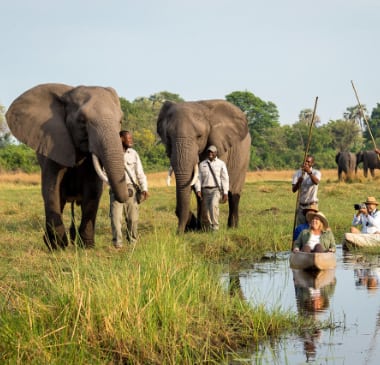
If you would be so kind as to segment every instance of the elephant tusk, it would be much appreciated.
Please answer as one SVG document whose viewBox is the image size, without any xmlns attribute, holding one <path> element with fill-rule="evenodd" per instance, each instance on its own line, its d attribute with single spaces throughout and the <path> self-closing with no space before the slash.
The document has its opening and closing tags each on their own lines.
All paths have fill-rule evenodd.
<svg viewBox="0 0 380 365">
<path fill-rule="evenodd" d="M 193 186 L 196 182 L 198 180 L 199 174 L 199 168 L 197 162 L 194 167 L 194 175 L 192 180 L 190 184 L 190 186 Z"/>
<path fill-rule="evenodd" d="M 107 176 L 103 169 L 100 165 L 100 163 L 98 157 L 94 154 L 92 154 L 92 159 L 95 170 L 98 175 L 105 183 L 109 184 L 109 181 Z"/>
</svg>

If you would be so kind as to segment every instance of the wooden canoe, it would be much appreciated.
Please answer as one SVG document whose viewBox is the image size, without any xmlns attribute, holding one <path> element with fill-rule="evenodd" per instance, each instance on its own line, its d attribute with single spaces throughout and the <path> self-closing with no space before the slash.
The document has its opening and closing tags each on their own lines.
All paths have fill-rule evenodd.
<svg viewBox="0 0 380 365">
<path fill-rule="evenodd" d="M 298 251 L 300 252 L 291 252 L 290 259 L 289 258 L 290 264 L 291 269 L 311 270 L 323 270 L 332 269 L 336 267 L 336 257 L 335 253 L 331 252 L 315 253 L 309 253 Z"/>
<path fill-rule="evenodd" d="M 359 248 L 370 247 L 380 247 L 380 234 L 368 234 L 356 233 L 358 234 L 352 233 L 344 233 L 343 247 L 348 249 L 351 247 Z"/>
</svg>

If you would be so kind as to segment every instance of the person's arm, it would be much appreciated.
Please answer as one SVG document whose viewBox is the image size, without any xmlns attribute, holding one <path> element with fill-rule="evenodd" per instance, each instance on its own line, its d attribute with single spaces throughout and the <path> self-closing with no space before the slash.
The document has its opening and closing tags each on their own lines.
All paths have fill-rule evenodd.
<svg viewBox="0 0 380 365">
<path fill-rule="evenodd" d="M 367 218 L 368 221 L 371 226 L 375 227 L 377 232 L 380 232 L 380 212 L 378 211 L 376 211 L 375 216 L 368 215 Z"/>
<path fill-rule="evenodd" d="M 303 181 L 303 174 L 301 173 L 299 177 L 299 172 L 296 172 L 293 177 L 292 184 L 292 192 L 295 193 L 300 187 Z"/>
</svg>

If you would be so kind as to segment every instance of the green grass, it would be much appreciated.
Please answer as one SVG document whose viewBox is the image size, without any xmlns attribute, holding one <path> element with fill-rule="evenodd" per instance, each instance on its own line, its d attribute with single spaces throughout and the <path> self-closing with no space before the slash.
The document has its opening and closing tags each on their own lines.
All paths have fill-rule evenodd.
<svg viewBox="0 0 380 365">
<path fill-rule="evenodd" d="M 233 230 L 226 229 L 227 205 L 221 205 L 221 230 L 216 233 L 189 233 L 182 236 L 176 236 L 175 187 L 152 188 L 149 200 L 140 206 L 140 239 L 137 245 L 117 251 L 111 247 L 108 194 L 105 189 L 98 215 L 95 250 L 81 250 L 71 245 L 64 251 L 49 253 L 42 240 L 44 219 L 42 199 L 39 185 L 1 183 L 0 210 L 0 352 L 3 363 L 56 364 L 97 364 L 112 363 L 135 364 L 172 364 L 219 363 L 225 360 L 229 353 L 264 340 L 273 339 L 286 332 L 296 332 L 302 328 L 313 324 L 293 314 L 274 309 L 269 311 L 262 307 L 251 308 L 235 290 L 226 291 L 220 284 L 219 277 L 226 267 L 233 271 L 237 263 L 258 261 L 267 253 L 286 251 L 290 249 L 296 194 L 291 194 L 290 181 L 264 181 L 246 184 L 241 200 L 240 227 Z M 380 198 L 380 187 L 377 180 L 360 183 L 345 184 L 328 181 L 320 183 L 320 209 L 327 215 L 338 244 L 350 225 L 354 213 L 353 204 L 364 201 L 368 194 Z M 69 223 L 68 208 L 64 220 Z"/>
</svg>

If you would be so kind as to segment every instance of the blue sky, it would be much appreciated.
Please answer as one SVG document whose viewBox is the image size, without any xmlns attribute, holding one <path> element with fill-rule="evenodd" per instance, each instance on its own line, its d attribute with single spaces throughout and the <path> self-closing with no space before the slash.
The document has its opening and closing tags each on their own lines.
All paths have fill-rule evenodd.
<svg viewBox="0 0 380 365">
<path fill-rule="evenodd" d="M 114 87 L 120 96 L 130 100 L 165 90 L 177 94 L 188 100 L 223 98 L 232 91 L 250 91 L 262 99 L 277 104 L 282 125 L 297 122 L 299 112 L 305 108 L 312 108 L 318 95 L 317 112 L 323 123 L 340 118 L 347 107 L 355 105 L 356 101 L 351 84 L 353 79 L 362 104 L 371 111 L 380 100 L 380 0 L 190 0 L 64 0 L 2 0 L 0 7 L 1 56 L 0 61 L 0 103 L 7 108 L 18 95 L 37 84 L 48 82 L 59 82 L 71 85 L 97 85 Z"/>
</svg>

